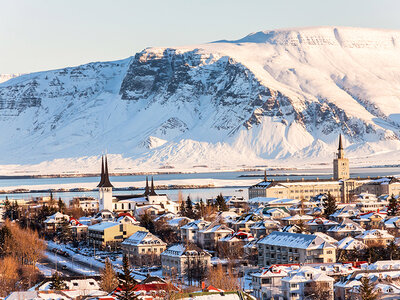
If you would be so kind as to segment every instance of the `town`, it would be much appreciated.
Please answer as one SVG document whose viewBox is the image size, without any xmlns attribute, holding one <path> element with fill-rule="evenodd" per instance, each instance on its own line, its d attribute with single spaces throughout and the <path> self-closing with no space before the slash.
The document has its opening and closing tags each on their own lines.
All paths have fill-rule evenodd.
<svg viewBox="0 0 400 300">
<path fill-rule="evenodd" d="M 0 254 L 0 296 L 9 299 L 197 299 L 210 295 L 223 299 L 398 299 L 400 295 L 400 208 L 398 203 L 400 181 L 393 177 L 352 178 L 340 135 L 336 157 L 333 161 L 333 177 L 329 179 L 275 181 L 268 178 L 266 171 L 262 181 L 248 188 L 249 200 L 220 194 L 213 198 L 195 201 L 188 197 L 173 201 L 165 194 L 157 193 L 155 178 L 147 178 L 144 194 L 116 195 L 109 177 L 109 163 L 106 155 L 102 157 L 98 199 L 89 197 L 76 197 L 67 205 L 61 199 L 55 199 L 52 194 L 27 201 L 14 201 L 7 199 L 1 202 Z"/>
</svg>

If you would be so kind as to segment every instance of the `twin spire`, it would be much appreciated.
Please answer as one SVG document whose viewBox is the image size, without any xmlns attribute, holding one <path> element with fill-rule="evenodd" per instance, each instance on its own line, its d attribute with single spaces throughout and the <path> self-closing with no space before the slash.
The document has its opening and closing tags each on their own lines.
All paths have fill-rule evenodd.
<svg viewBox="0 0 400 300">
<path fill-rule="evenodd" d="M 151 180 L 151 186 L 149 190 L 149 187 L 148 178 L 146 175 L 146 184 L 144 196 L 155 196 L 157 195 L 154 188 L 154 181 L 152 176 Z"/>
<path fill-rule="evenodd" d="M 109 176 L 108 169 L 107 156 L 102 156 L 101 176 L 100 182 L 97 187 L 110 187 L 112 188 L 113 186 L 110 181 Z"/>
</svg>

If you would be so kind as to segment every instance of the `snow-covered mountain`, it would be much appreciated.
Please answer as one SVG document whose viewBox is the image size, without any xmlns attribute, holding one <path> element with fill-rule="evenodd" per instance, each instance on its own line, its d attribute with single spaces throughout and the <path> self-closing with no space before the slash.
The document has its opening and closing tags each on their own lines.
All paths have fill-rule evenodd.
<svg viewBox="0 0 400 300">
<path fill-rule="evenodd" d="M 0 83 L 7 81 L 10 79 L 17 77 L 23 74 L 16 73 L 14 74 L 0 74 Z"/>
<path fill-rule="evenodd" d="M 97 170 L 98 154 L 106 151 L 111 154 L 116 171 L 154 169 L 171 166 L 189 169 L 197 165 L 206 165 L 212 168 L 236 168 L 240 166 L 300 164 L 330 162 L 336 147 L 338 134 L 343 133 L 348 155 L 357 163 L 372 162 L 377 164 L 400 161 L 400 31 L 337 27 L 320 27 L 257 32 L 235 41 L 219 41 L 207 44 L 174 48 L 148 48 L 130 58 L 114 62 L 95 63 L 64 69 L 23 75 L 0 84 L 0 139 L 0 164 L 42 164 L 32 167 L 22 167 L 31 172 L 47 170 Z"/>
</svg>

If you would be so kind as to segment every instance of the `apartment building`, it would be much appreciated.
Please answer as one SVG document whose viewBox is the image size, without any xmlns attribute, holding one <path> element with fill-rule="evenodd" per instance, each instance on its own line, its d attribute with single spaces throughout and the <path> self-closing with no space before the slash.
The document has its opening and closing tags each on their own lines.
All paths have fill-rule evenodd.
<svg viewBox="0 0 400 300">
<path fill-rule="evenodd" d="M 195 221 L 187 223 L 187 224 L 180 227 L 180 232 L 181 238 L 182 240 L 191 243 L 195 243 L 195 245 L 198 241 L 198 233 L 199 231 L 204 229 L 210 225 L 212 223 L 204 220 L 195 220 Z"/>
<path fill-rule="evenodd" d="M 187 245 L 178 244 L 168 247 L 161 255 L 162 272 L 163 276 L 184 276 L 187 272 L 189 267 L 209 268 L 211 261 L 211 255 L 206 251 L 201 249 L 193 244 Z"/>
<path fill-rule="evenodd" d="M 331 263 L 336 261 L 336 247 L 317 235 L 292 233 L 288 232 L 273 232 L 260 240 L 257 245 L 259 254 L 258 261 L 259 266 L 265 267 L 274 264 L 305 263 Z"/>
<path fill-rule="evenodd" d="M 121 247 L 124 255 L 126 255 L 129 259 L 131 261 L 138 265 L 154 264 L 154 263 L 159 261 L 161 253 L 166 249 L 167 244 L 159 238 L 151 233 L 147 231 L 137 231 L 132 235 L 121 243 Z"/>
<path fill-rule="evenodd" d="M 203 248 L 204 249 L 211 250 L 215 250 L 216 248 L 217 242 L 222 238 L 234 232 L 234 230 L 230 228 L 225 225 L 219 224 L 215 225 L 211 225 L 203 230 L 199 230 L 198 235 L 198 240 L 199 246 Z"/>
<path fill-rule="evenodd" d="M 119 244 L 124 240 L 138 231 L 148 231 L 143 227 L 139 226 L 128 223 L 108 222 L 102 222 L 88 227 L 88 235 L 89 243 L 94 246 L 100 248 L 107 246 L 115 246 Z"/>
</svg>

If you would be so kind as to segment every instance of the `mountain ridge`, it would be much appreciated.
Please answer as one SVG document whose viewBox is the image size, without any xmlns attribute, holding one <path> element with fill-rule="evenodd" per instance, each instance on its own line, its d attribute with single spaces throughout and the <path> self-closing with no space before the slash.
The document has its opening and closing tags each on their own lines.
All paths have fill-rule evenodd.
<svg viewBox="0 0 400 300">
<path fill-rule="evenodd" d="M 219 41 L 206 44 L 172 48 L 148 48 L 125 60 L 93 63 L 80 66 L 24 75 L 0 84 L 0 124 L 10 127 L 10 132 L 0 134 L 0 145 L 8 141 L 8 147 L 0 147 L 0 163 L 26 164 L 65 159 L 71 168 L 71 158 L 87 158 L 91 161 L 97 161 L 97 155 L 106 149 L 120 161 L 121 168 L 156 169 L 166 165 L 184 169 L 194 165 L 208 165 L 214 168 L 234 168 L 239 166 L 305 164 L 329 161 L 336 146 L 338 133 L 343 133 L 349 155 L 357 158 L 357 163 L 371 162 L 381 164 L 386 161 L 385 153 L 398 154 L 400 148 L 400 31 L 339 27 L 319 27 L 257 32 L 235 41 Z M 30 150 L 28 155 L 25 147 L 14 139 L 23 140 Z"/>
</svg>

